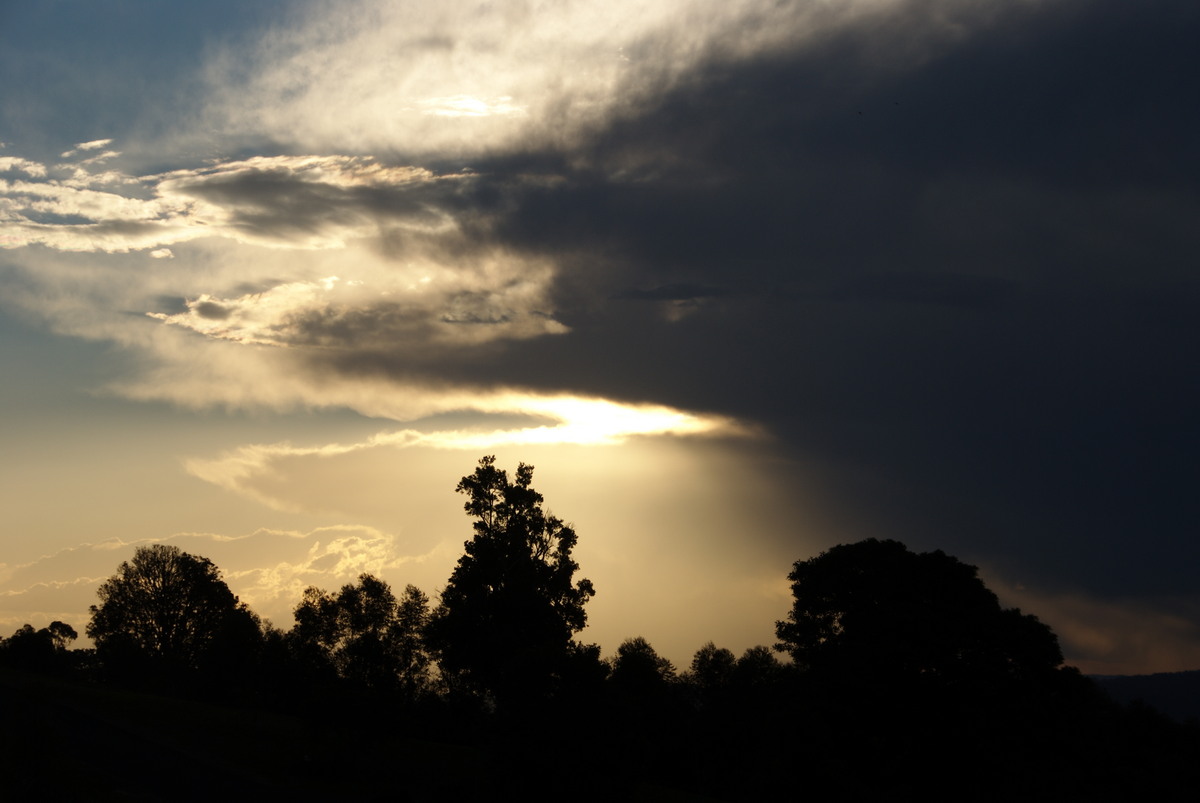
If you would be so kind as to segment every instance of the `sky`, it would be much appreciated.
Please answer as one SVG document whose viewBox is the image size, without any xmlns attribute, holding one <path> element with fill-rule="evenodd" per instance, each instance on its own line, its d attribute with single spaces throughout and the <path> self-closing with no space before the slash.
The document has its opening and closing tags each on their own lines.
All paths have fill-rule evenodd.
<svg viewBox="0 0 1200 803">
<path fill-rule="evenodd" d="M 0 1 L 0 634 L 60 618 L 83 630 L 98 585 L 140 546 L 164 542 L 213 560 L 240 599 L 284 630 L 305 586 L 335 589 L 366 572 L 437 595 L 472 531 L 454 487 L 487 454 L 510 471 L 527 462 L 549 510 L 577 528 L 576 558 L 597 589 L 582 638 L 612 654 L 623 639 L 640 635 L 682 668 L 706 641 L 737 651 L 774 641 L 774 623 L 790 610 L 789 569 L 838 543 L 892 537 L 919 551 L 941 549 L 975 566 L 1003 603 L 1037 615 L 1057 632 L 1069 662 L 1100 675 L 1200 669 L 1200 494 L 1196 493 L 1200 397 L 1200 104 L 1200 6 L 1188 0 L 666 0 L 656 3 L 311 0 L 182 4 L 134 0 Z"/>
</svg>

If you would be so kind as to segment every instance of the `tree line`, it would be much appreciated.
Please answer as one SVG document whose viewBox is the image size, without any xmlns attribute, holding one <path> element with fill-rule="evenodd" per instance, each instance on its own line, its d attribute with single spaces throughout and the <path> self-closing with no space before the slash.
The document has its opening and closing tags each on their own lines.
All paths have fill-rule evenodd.
<svg viewBox="0 0 1200 803">
<path fill-rule="evenodd" d="M 586 605 L 596 591 L 571 555 L 578 539 L 573 528 L 545 511 L 543 496 L 532 487 L 533 467 L 520 463 L 512 478 L 487 455 L 457 486 L 474 531 L 437 602 L 411 584 L 397 595 L 386 582 L 368 573 L 333 592 L 314 587 L 304 590 L 288 632 L 264 622 L 232 593 L 211 561 L 163 544 L 140 547 L 100 588 L 86 631 L 95 649 L 68 650 L 77 632 L 59 621 L 39 631 L 27 625 L 0 643 L 0 666 L 265 710 L 311 712 L 312 727 L 376 733 L 388 727 L 380 712 L 414 725 L 427 739 L 486 748 L 473 781 L 480 789 L 518 782 L 509 763 L 527 761 L 527 745 L 537 744 L 541 783 L 566 782 L 580 763 L 626 781 L 736 800 L 795 791 L 784 767 L 799 767 L 825 800 L 954 790 L 963 799 L 1006 799 L 1034 785 L 1076 797 L 1081 790 L 1175 790 L 1197 779 L 1198 732 L 1150 712 L 1118 707 L 1064 660 L 1054 632 L 1034 616 L 1003 607 L 971 566 L 941 552 L 915 553 L 896 541 L 873 540 L 841 545 L 792 566 L 792 608 L 776 625 L 777 644 L 750 648 L 739 656 L 710 642 L 681 671 L 640 636 L 625 640 L 610 657 L 578 638 L 586 626 Z"/>
</svg>

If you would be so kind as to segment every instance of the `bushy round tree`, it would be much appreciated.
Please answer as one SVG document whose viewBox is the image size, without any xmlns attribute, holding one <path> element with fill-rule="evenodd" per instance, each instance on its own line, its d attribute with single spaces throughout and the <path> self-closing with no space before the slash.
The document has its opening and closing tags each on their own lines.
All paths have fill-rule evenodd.
<svg viewBox="0 0 1200 803">
<path fill-rule="evenodd" d="M 942 552 L 914 553 L 895 540 L 871 540 L 836 546 L 816 557 L 796 563 L 787 578 L 792 581 L 793 607 L 786 620 L 775 623 L 779 650 L 788 652 L 801 669 L 843 678 L 864 676 L 953 681 L 1018 679 L 1053 671 L 1064 659 L 1052 630 L 1033 616 L 1005 608 L 979 578 L 976 568 Z"/>
<path fill-rule="evenodd" d="M 138 548 L 131 561 L 121 563 L 115 575 L 103 583 L 98 590 L 100 604 L 90 606 L 91 620 L 86 629 L 102 659 L 112 664 L 139 663 L 163 668 L 194 669 L 228 658 L 231 651 L 245 650 L 259 633 L 257 618 L 242 604 L 223 581 L 218 568 L 208 559 L 185 553 L 175 546 L 158 544 Z"/>
</svg>

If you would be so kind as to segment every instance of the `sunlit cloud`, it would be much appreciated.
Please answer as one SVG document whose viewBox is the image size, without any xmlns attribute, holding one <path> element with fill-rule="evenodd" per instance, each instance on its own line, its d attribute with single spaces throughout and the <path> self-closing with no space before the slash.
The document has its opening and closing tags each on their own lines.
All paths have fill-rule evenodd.
<svg viewBox="0 0 1200 803">
<path fill-rule="evenodd" d="M 113 139 L 109 138 L 107 139 L 99 139 L 77 144 L 71 149 L 62 153 L 60 158 L 70 158 L 76 156 L 79 152 L 95 150 L 102 148 L 112 143 Z"/>
<path fill-rule="evenodd" d="M 34 177 L 42 177 L 46 175 L 46 169 L 44 165 L 33 161 L 17 157 L 0 157 L 0 173 L 7 172 L 21 172 Z"/>
<path fill-rule="evenodd" d="M 83 166 L 88 166 L 96 164 L 116 158 L 122 155 L 120 151 L 110 150 L 78 161 L 76 164 Z"/>
<path fill-rule="evenodd" d="M 754 430 L 729 418 L 691 413 L 659 405 L 626 404 L 604 399 L 518 394 L 505 394 L 478 403 L 481 410 L 492 413 L 513 412 L 543 416 L 555 423 L 524 429 L 498 431 L 484 435 L 466 434 L 447 434 L 435 437 L 438 445 L 454 448 L 478 449 L 501 443 L 521 444 L 528 443 L 613 444 L 622 442 L 630 437 L 656 435 L 690 436 L 707 435 L 730 435 L 749 436 Z"/>
<path fill-rule="evenodd" d="M 502 147 L 572 139 L 604 120 L 678 84 L 700 65 L 764 57 L 826 36 L 864 16 L 902 5 L 888 0 L 853 0 L 849 2 L 781 3 L 747 0 L 716 4 L 700 0 L 673 0 L 648 6 L 624 0 L 598 5 L 578 0 L 535 6 L 511 3 L 485 5 L 459 0 L 427 5 L 361 0 L 349 3 L 320 3 L 267 33 L 247 60 L 241 52 L 227 51 L 209 64 L 211 101 L 206 113 L 213 127 L 243 134 L 252 132 L 306 148 L 388 149 L 413 154 L 450 153 L 470 154 Z M 941 27 L 953 27 L 956 17 L 940 8 L 929 17 L 948 17 Z"/>
<path fill-rule="evenodd" d="M 398 540 L 393 536 L 371 527 L 339 525 L 319 528 L 304 534 L 284 534 L 296 539 L 307 548 L 301 555 L 265 565 L 239 569 L 227 572 L 227 582 L 244 601 L 256 610 L 269 611 L 289 610 L 296 605 L 307 587 L 335 588 L 355 580 L 364 572 L 379 577 L 394 576 L 397 569 L 428 560 L 430 554 L 410 555 L 401 554 Z M 280 621 L 286 627 L 290 622 Z"/>
<path fill-rule="evenodd" d="M 563 445 L 590 446 L 617 445 L 639 436 L 752 436 L 755 430 L 733 420 L 717 416 L 694 414 L 657 405 L 623 404 L 607 400 L 562 396 L 541 396 L 512 392 L 491 395 L 479 394 L 444 397 L 438 401 L 449 410 L 459 407 L 482 413 L 534 416 L 547 422 L 518 428 L 420 431 L 412 429 L 384 432 L 358 443 L 299 447 L 288 444 L 259 444 L 244 446 L 214 458 L 193 458 L 186 461 L 186 470 L 196 477 L 279 510 L 302 510 L 309 504 L 280 496 L 270 479 L 285 461 L 306 458 L 329 458 L 376 450 L 392 450 L 418 447 L 476 452 L 517 445 Z"/>
<path fill-rule="evenodd" d="M 507 96 L 486 100 L 466 95 L 457 95 L 448 97 L 423 99 L 419 103 L 423 114 L 447 117 L 485 117 L 495 115 L 518 115 L 526 113 L 526 109 L 511 102 L 512 98 Z"/>
<path fill-rule="evenodd" d="M 410 270 L 401 270 L 372 282 L 325 277 L 315 281 L 287 283 L 229 299 L 205 294 L 186 300 L 186 311 L 173 314 L 148 312 L 149 317 L 214 338 L 243 344 L 328 349 L 385 346 L 393 348 L 420 343 L 424 348 L 441 343 L 476 343 L 501 339 L 517 339 L 565 333 L 569 330 L 547 312 L 546 290 L 553 275 L 550 266 L 509 258 L 510 266 L 481 271 L 494 277 L 511 275 L 511 279 L 490 282 L 469 266 L 458 266 L 453 272 L 430 265 L 417 276 Z"/>
<path fill-rule="evenodd" d="M 305 249 L 342 248 L 349 240 L 378 234 L 381 224 L 431 233 L 454 228 L 453 218 L 439 207 L 439 194 L 453 193 L 453 183 L 464 176 L 437 176 L 424 168 L 386 165 L 368 157 L 331 156 L 263 156 L 133 178 L 113 170 L 95 174 L 86 169 L 94 160 L 47 169 L 45 165 L 14 157 L 0 158 L 0 172 L 21 172 L 41 181 L 0 179 L 0 205 L 7 227 L 0 246 L 13 248 L 37 244 L 60 250 L 122 252 L 156 248 L 203 238 L 219 237 L 259 245 Z M 95 159 L 118 155 L 112 151 Z"/>
</svg>

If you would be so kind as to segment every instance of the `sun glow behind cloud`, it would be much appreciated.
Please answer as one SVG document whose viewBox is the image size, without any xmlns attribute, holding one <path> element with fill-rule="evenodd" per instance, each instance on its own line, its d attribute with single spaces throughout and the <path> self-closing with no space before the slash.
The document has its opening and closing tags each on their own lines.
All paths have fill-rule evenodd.
<svg viewBox="0 0 1200 803">
<path fill-rule="evenodd" d="M 421 167 L 389 165 L 368 157 L 307 155 L 246 158 L 113 181 L 112 172 L 91 176 L 84 162 L 50 168 L 14 158 L 0 167 L 36 179 L 0 183 L 9 222 L 6 247 L 41 244 L 54 249 L 116 253 L 143 251 L 151 258 L 128 285 L 81 272 L 78 278 L 113 296 L 110 304 L 136 305 L 136 295 L 162 299 L 179 292 L 177 312 L 148 311 L 144 314 L 171 329 L 201 334 L 209 344 L 137 328 L 128 318 L 89 322 L 90 312 L 51 310 L 69 333 L 121 341 L 148 356 L 142 377 L 113 384 L 114 389 L 133 398 L 166 399 L 189 406 L 351 408 L 363 414 L 401 421 L 452 411 L 531 416 L 550 423 L 515 430 L 423 433 L 422 442 L 445 448 L 485 448 L 495 443 L 554 444 L 606 444 L 636 436 L 746 433 L 731 421 L 649 404 L 631 404 L 564 393 L 481 389 L 468 379 L 438 379 L 438 363 L 487 344 L 565 334 L 571 330 L 555 318 L 550 296 L 559 269 L 550 261 L 476 242 L 464 250 L 450 200 L 471 174 L 438 175 Z M 426 379 L 402 375 L 367 377 L 339 373 L 338 364 L 362 358 L 421 360 Z M 171 248 L 200 239 L 228 244 L 219 254 L 230 263 L 227 279 L 215 270 L 191 271 Z M 286 271 L 308 277 L 280 280 L 278 260 L 265 259 L 260 247 L 293 252 Z M 341 253 L 339 275 L 320 274 L 323 253 Z M 402 247 L 380 251 L 381 232 L 405 231 Z M 65 152 L 95 151 L 111 142 L 98 140 Z M 50 309 L 55 302 L 38 294 L 28 303 Z M 481 110 L 461 97 L 449 97 L 460 109 Z M 236 275 L 236 292 L 219 292 Z M 169 256 L 179 269 L 158 270 Z M 206 280 L 212 289 L 194 292 Z"/>
<path fill-rule="evenodd" d="M 486 100 L 467 95 L 456 95 L 447 97 L 425 99 L 419 102 L 423 114 L 447 117 L 485 117 L 495 115 L 507 116 L 526 114 L 526 108 L 514 105 L 511 97 L 505 96 Z"/>
<path fill-rule="evenodd" d="M 620 443 L 631 437 L 654 435 L 748 435 L 752 430 L 727 418 L 690 413 L 660 405 L 625 404 L 605 399 L 564 396 L 542 396 L 514 394 L 500 396 L 494 401 L 485 401 L 480 406 L 489 412 L 501 412 L 507 409 L 554 419 L 554 424 L 521 429 L 496 431 L 483 436 L 471 434 L 445 435 L 434 439 L 439 445 L 470 449 L 487 448 L 497 443 L 516 444 L 525 443 L 595 445 Z"/>
<path fill-rule="evenodd" d="M 192 458 L 185 463 L 189 474 L 234 492 L 245 494 L 276 509 L 286 509 L 290 504 L 263 492 L 256 484 L 282 461 L 297 458 L 330 458 L 383 449 L 407 449 L 416 447 L 471 451 L 495 450 L 499 446 L 532 445 L 612 446 L 640 436 L 725 436 L 746 437 L 755 434 L 752 428 L 723 417 L 689 413 L 659 405 L 624 404 L 604 399 L 502 392 L 495 394 L 465 394 L 458 399 L 465 409 L 488 414 L 513 414 L 538 417 L 549 421 L 524 427 L 435 430 L 405 429 L 380 433 L 362 442 L 303 447 L 286 444 L 259 444 L 244 446 L 215 458 Z M 443 404 L 454 404 L 453 397 L 440 399 Z"/>
<path fill-rule="evenodd" d="M 762 57 L 830 34 L 852 21 L 895 5 L 891 0 L 796 2 L 669 0 L 651 6 L 626 0 L 598 4 L 577 0 L 540 4 L 513 2 L 483 5 L 465 0 L 423 4 L 360 0 L 339 3 L 315 2 L 264 35 L 248 59 L 245 52 L 228 50 L 209 63 L 210 102 L 205 112 L 211 129 L 260 135 L 308 147 L 468 156 L 493 149 L 569 139 L 685 79 L 699 64 Z"/>
</svg>

